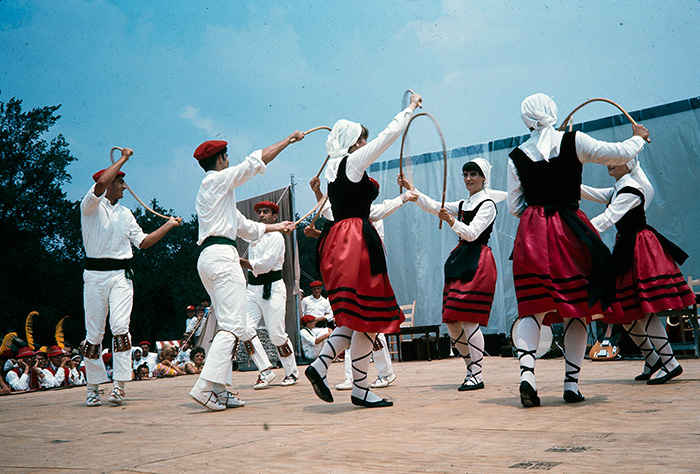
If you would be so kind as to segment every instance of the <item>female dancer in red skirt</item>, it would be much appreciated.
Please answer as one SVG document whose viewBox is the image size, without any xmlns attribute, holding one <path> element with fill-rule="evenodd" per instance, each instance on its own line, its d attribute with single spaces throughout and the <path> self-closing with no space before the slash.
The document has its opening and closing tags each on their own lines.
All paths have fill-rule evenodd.
<svg viewBox="0 0 700 474">
<path fill-rule="evenodd" d="M 634 380 L 647 380 L 647 384 L 662 384 L 682 373 L 682 368 L 675 359 L 665 328 L 655 313 L 662 310 L 683 308 L 694 304 L 695 297 L 677 266 L 686 260 L 688 255 L 646 223 L 645 210 L 652 200 L 654 191 L 637 159 L 623 165 L 608 165 L 608 174 L 617 180 L 614 188 L 598 189 L 582 185 L 582 198 L 608 204 L 606 211 L 590 221 L 599 233 L 615 225 L 618 233 L 612 255 L 615 266 L 617 297 L 622 309 L 604 317 L 605 323 L 622 325 L 645 356 L 644 371 Z M 650 378 L 658 370 L 657 378 Z"/>
<path fill-rule="evenodd" d="M 377 138 L 367 143 L 368 130 L 359 124 L 343 120 L 337 121 L 328 137 L 326 145 L 330 159 L 324 176 L 328 179 L 328 195 L 335 221 L 327 223 L 319 240 L 317 251 L 320 269 L 338 327 L 332 333 L 318 358 L 308 367 L 305 373 L 319 398 L 332 403 L 333 397 L 326 381 L 327 371 L 332 359 L 350 346 L 352 357 L 353 387 L 350 402 L 365 407 L 390 407 L 393 403 L 370 392 L 367 373 L 376 333 L 398 332 L 401 323 L 405 319 L 396 301 L 388 276 L 382 242 L 376 230 L 369 220 L 370 206 L 379 193 L 366 174 L 366 169 L 401 135 L 422 98 L 413 93 L 409 106 L 397 115 L 389 125 Z"/>
<path fill-rule="evenodd" d="M 520 395 L 522 405 L 526 407 L 540 406 L 535 379 L 535 354 L 539 341 L 541 325 L 564 322 L 565 365 L 564 400 L 572 404 L 585 399 L 578 389 L 578 378 L 586 347 L 586 325 L 593 315 L 601 313 L 614 301 L 615 293 L 611 254 L 579 207 L 582 167 L 584 163 L 623 165 L 634 158 L 643 147 L 648 130 L 640 125 L 634 127 L 634 136 L 622 143 L 610 143 L 596 140 L 581 132 L 559 132 L 553 127 L 557 120 L 557 105 L 545 94 L 536 94 L 525 99 L 521 106 L 521 117 L 532 133 L 528 140 L 510 153 L 508 180 L 508 207 L 510 212 L 520 219 L 513 250 L 513 272 L 520 322 L 515 342 L 519 357 L 521 373 Z"/>
<path fill-rule="evenodd" d="M 505 199 L 507 193 L 489 190 L 491 165 L 483 158 L 477 158 L 463 165 L 462 171 L 465 185 L 470 194 L 469 199 L 445 203 L 444 207 L 438 202 L 419 192 L 416 203 L 427 212 L 437 215 L 448 223 L 451 229 L 459 235 L 459 243 L 451 252 L 444 266 L 445 277 L 442 320 L 446 325 L 453 343 L 460 353 L 467 366 L 467 376 L 458 391 L 483 390 L 482 364 L 484 349 L 484 339 L 480 326 L 487 326 L 493 301 L 497 275 L 495 261 L 488 242 L 497 213 L 495 203 Z M 411 190 L 416 190 L 404 177 L 399 176 L 399 183 Z"/>
</svg>

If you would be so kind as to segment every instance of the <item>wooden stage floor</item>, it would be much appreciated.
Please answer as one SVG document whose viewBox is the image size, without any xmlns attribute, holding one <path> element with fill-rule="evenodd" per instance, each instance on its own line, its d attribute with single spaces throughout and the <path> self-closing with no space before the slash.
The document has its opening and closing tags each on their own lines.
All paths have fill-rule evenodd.
<svg viewBox="0 0 700 474">
<path fill-rule="evenodd" d="M 519 373 L 517 359 L 490 357 L 484 361 L 485 389 L 474 392 L 457 392 L 465 371 L 461 359 L 395 363 L 396 382 L 376 392 L 395 401 L 394 408 L 361 409 L 351 405 L 349 392 L 334 391 L 336 401 L 330 405 L 317 399 L 305 377 L 296 386 L 280 387 L 281 371 L 271 388 L 259 392 L 250 388 L 256 378 L 255 372 L 234 372 L 232 380 L 247 406 L 216 413 L 206 411 L 187 396 L 195 376 L 128 383 L 126 403 L 120 407 L 106 406 L 109 385 L 104 385 L 103 407 L 84 407 L 84 387 L 0 397 L 1 434 L 0 463 L 1 473 L 199 473 L 218 472 L 241 473 L 511 473 L 548 471 L 552 473 L 699 473 L 700 465 L 700 359 L 681 360 L 685 373 L 663 386 L 649 386 L 631 379 L 642 370 L 642 361 L 584 362 L 580 388 L 588 400 L 572 406 L 562 401 L 563 359 L 537 361 L 538 386 L 543 407 L 522 409 L 517 392 Z M 329 377 L 334 384 L 343 380 L 343 364 L 334 363 Z M 370 376 L 377 376 L 371 364 Z"/>
</svg>

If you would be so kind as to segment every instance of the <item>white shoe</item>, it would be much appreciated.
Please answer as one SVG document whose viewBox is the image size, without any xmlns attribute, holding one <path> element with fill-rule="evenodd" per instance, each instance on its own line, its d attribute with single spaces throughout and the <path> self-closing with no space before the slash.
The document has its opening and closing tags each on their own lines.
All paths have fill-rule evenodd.
<svg viewBox="0 0 700 474">
<path fill-rule="evenodd" d="M 267 374 L 263 373 L 260 373 L 257 382 L 253 385 L 253 389 L 258 390 L 267 388 L 270 384 L 276 377 L 275 373 L 271 371 L 268 371 Z"/>
<path fill-rule="evenodd" d="M 296 372 L 291 374 L 284 377 L 280 385 L 283 386 L 290 386 L 296 384 L 298 381 L 298 372 Z"/>
<path fill-rule="evenodd" d="M 339 384 L 336 384 L 334 388 L 337 390 L 351 390 L 353 387 L 353 381 L 350 379 L 345 379 L 345 381 Z"/>
<path fill-rule="evenodd" d="M 226 409 L 226 405 L 223 405 L 220 401 L 216 393 L 212 391 L 200 391 L 194 387 L 189 394 L 193 399 L 206 408 L 212 411 L 221 411 Z"/>
<path fill-rule="evenodd" d="M 229 391 L 223 391 L 221 392 L 215 393 L 220 403 L 224 405 L 228 408 L 232 408 L 243 407 L 245 404 L 245 402 L 241 400 L 234 394 Z"/>
<path fill-rule="evenodd" d="M 115 386 L 108 399 L 108 402 L 115 405 L 121 405 L 123 401 L 125 394 L 125 393 L 124 389 Z"/>
<path fill-rule="evenodd" d="M 378 376 L 376 380 L 369 386 L 372 388 L 382 388 L 386 387 L 392 383 L 396 378 L 396 375 L 393 373 L 386 377 L 384 377 Z"/>
<path fill-rule="evenodd" d="M 101 401 L 99 397 L 99 393 L 97 389 L 87 389 L 86 405 L 90 407 L 97 406 L 101 406 Z"/>
</svg>

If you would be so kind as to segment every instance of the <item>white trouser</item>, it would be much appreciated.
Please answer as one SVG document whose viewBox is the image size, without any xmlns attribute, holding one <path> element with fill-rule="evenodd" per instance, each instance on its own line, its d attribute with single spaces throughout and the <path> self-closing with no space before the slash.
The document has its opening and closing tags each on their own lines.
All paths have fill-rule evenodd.
<svg viewBox="0 0 700 474">
<path fill-rule="evenodd" d="M 224 384 L 231 379 L 232 363 L 232 352 L 237 338 L 245 341 L 248 330 L 246 324 L 246 284 L 244 274 L 239 262 L 239 256 L 235 247 L 228 245 L 218 245 L 210 245 L 202 251 L 199 257 L 197 267 L 203 285 L 211 298 L 212 307 L 219 329 L 214 337 L 203 367 L 200 378 L 213 383 Z"/>
<path fill-rule="evenodd" d="M 129 330 L 130 318 L 133 305 L 133 282 L 125 277 L 125 270 L 99 271 L 85 270 L 83 275 L 84 281 L 84 302 L 86 337 L 86 341 L 91 344 L 100 345 L 104 336 L 107 318 L 109 314 L 110 328 L 113 335 L 127 335 L 130 340 Z M 113 348 L 113 380 L 118 381 L 132 380 L 131 358 L 130 351 L 114 352 Z M 107 383 L 108 379 L 102 357 L 95 359 L 85 359 L 86 376 L 89 384 Z"/>
<path fill-rule="evenodd" d="M 378 351 L 372 351 L 372 354 L 377 372 L 379 377 L 389 377 L 393 372 L 393 367 L 387 345 L 386 339 L 384 334 L 378 333 L 377 338 L 382 342 L 382 349 Z M 345 375 L 347 380 L 352 380 L 352 367 L 351 362 L 350 349 L 347 349 L 345 356 Z"/>
<path fill-rule="evenodd" d="M 286 287 L 282 279 L 271 283 L 271 294 L 268 300 L 263 299 L 263 285 L 248 285 L 246 302 L 247 320 L 246 326 L 247 334 L 245 339 L 250 341 L 257 333 L 257 328 L 263 318 L 271 341 L 277 348 L 287 343 L 292 354 L 286 357 L 279 356 L 285 371 L 285 375 L 289 375 L 297 371 L 296 361 L 292 344 L 285 329 L 286 297 Z M 258 365 L 258 369 L 262 371 L 268 367 Z"/>
</svg>

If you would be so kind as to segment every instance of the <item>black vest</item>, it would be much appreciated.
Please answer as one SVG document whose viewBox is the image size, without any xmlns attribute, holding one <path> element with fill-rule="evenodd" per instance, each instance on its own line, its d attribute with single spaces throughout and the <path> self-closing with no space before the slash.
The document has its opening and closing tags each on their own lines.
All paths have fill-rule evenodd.
<svg viewBox="0 0 700 474">
<path fill-rule="evenodd" d="M 480 234 L 478 238 L 471 242 L 460 239 L 458 246 L 451 252 L 444 265 L 445 281 L 449 279 L 457 279 L 465 281 L 471 281 L 478 270 L 478 266 L 480 258 L 482 245 L 487 245 L 492 232 L 495 220 Z M 496 203 L 490 199 L 486 199 L 481 202 L 472 211 L 464 211 L 462 208 L 464 201 L 460 202 L 459 206 L 458 217 L 460 221 L 467 225 L 471 223 L 482 205 L 487 202 Z"/>
</svg>

